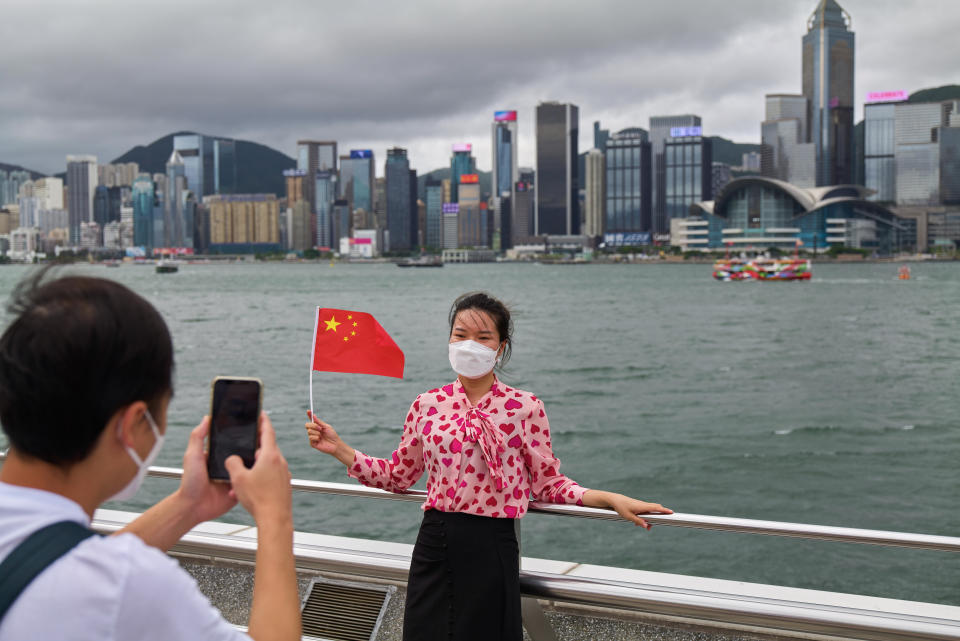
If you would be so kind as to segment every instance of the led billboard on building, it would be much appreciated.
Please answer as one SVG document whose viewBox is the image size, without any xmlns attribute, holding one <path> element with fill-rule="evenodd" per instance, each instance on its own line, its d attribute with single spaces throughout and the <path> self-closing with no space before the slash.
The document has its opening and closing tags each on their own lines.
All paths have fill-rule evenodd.
<svg viewBox="0 0 960 641">
<path fill-rule="evenodd" d="M 894 91 L 867 92 L 866 103 L 893 102 L 898 102 L 907 100 L 909 96 L 908 92 L 904 90 L 898 90 Z"/>
<path fill-rule="evenodd" d="M 472 144 L 468 143 L 455 143 L 452 147 L 452 152 L 472 152 Z"/>
<path fill-rule="evenodd" d="M 292 169 L 282 171 L 285 177 L 301 177 L 306 175 L 306 170 Z"/>
<path fill-rule="evenodd" d="M 372 150 L 367 149 L 365 150 L 350 150 L 350 157 L 355 159 L 372 158 Z"/>
<path fill-rule="evenodd" d="M 702 126 L 687 126 L 685 127 L 671 127 L 670 132 L 670 137 L 677 138 L 683 137 L 702 136 Z"/>
<path fill-rule="evenodd" d="M 442 213 L 459 213 L 459 203 L 442 203 Z"/>
<path fill-rule="evenodd" d="M 460 184 L 475 184 L 479 182 L 479 174 L 462 174 L 460 177 Z"/>
<path fill-rule="evenodd" d="M 618 247 L 625 246 L 641 246 L 650 245 L 652 237 L 651 232 L 633 232 L 629 233 L 608 233 L 604 235 L 604 243 L 608 246 L 614 246 Z"/>
<path fill-rule="evenodd" d="M 501 121 L 517 121 L 517 111 L 513 110 L 503 110 L 501 111 L 496 111 L 494 114 L 494 121 L 500 122 Z"/>
</svg>

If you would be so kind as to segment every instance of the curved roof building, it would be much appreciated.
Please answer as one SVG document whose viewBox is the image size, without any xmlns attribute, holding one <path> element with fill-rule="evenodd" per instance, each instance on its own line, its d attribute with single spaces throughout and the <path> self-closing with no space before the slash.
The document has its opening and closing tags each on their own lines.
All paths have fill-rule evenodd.
<svg viewBox="0 0 960 641">
<path fill-rule="evenodd" d="M 721 248 L 727 246 L 758 249 L 772 247 L 793 249 L 799 241 L 806 250 L 824 251 L 832 245 L 840 244 L 851 247 L 872 249 L 881 254 L 893 253 L 910 240 L 911 222 L 898 217 L 885 207 L 867 199 L 874 191 L 858 185 L 840 185 L 804 188 L 772 178 L 757 176 L 748 176 L 731 181 L 716 196 L 715 200 L 696 203 L 689 208 L 690 218 L 676 221 L 673 243 L 690 248 Z"/>
</svg>

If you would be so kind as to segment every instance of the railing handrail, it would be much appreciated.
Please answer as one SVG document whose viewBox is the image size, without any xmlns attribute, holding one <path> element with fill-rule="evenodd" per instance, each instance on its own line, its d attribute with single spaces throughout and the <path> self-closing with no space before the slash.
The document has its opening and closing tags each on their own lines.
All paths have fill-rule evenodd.
<svg viewBox="0 0 960 641">
<path fill-rule="evenodd" d="M 644 514 L 643 518 L 651 524 L 679 527 L 841 542 L 919 549 L 960 552 L 960 537 L 841 527 L 682 513 L 667 514 Z M 409 490 L 401 494 L 355 484 L 291 479 L 291 486 L 294 491 L 420 503 L 426 498 L 426 492 L 419 490 Z M 602 520 L 621 520 L 620 516 L 611 510 L 570 505 L 553 504 L 530 501 L 530 512 Z M 161 478 L 180 479 L 183 472 L 180 468 L 154 466 L 149 469 L 149 476 Z"/>
</svg>

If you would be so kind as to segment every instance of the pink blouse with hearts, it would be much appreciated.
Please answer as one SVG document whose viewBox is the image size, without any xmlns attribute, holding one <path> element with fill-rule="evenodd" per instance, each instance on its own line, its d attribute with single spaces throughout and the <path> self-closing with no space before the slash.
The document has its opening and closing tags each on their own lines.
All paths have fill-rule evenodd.
<svg viewBox="0 0 960 641">
<path fill-rule="evenodd" d="M 545 502 L 581 504 L 585 489 L 559 472 L 560 462 L 552 452 L 548 422 L 542 402 L 536 396 L 495 381 L 491 389 L 475 406 L 471 406 L 461 384 L 457 382 L 418 395 L 407 415 L 400 444 L 389 459 L 374 458 L 357 451 L 348 474 L 365 485 L 401 492 L 414 484 L 427 471 L 427 499 L 422 508 L 505 518 L 518 518 L 526 512 L 531 497 Z"/>
</svg>

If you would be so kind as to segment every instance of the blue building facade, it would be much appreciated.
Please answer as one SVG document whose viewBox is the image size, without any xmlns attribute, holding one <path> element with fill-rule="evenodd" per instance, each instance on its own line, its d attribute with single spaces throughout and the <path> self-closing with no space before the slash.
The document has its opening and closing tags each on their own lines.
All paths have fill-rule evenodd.
<svg viewBox="0 0 960 641">
<path fill-rule="evenodd" d="M 443 192 L 442 181 L 428 178 L 425 184 L 424 202 L 425 206 L 425 218 L 424 243 L 427 247 L 434 249 L 442 249 Z"/>
<path fill-rule="evenodd" d="M 641 128 L 627 128 L 604 140 L 605 179 L 606 183 L 605 196 L 606 200 L 604 228 L 608 233 L 633 232 L 650 232 L 652 227 L 652 189 L 651 145 L 646 131 Z"/>
<path fill-rule="evenodd" d="M 156 204 L 153 179 L 146 175 L 141 175 L 134 180 L 132 187 L 132 201 L 134 213 L 134 244 L 137 246 L 150 248 L 154 247 L 153 230 L 154 211 Z"/>
<path fill-rule="evenodd" d="M 415 208 L 411 208 L 411 192 L 410 167 L 406 149 L 400 148 L 392 148 L 387 151 L 387 157 L 385 167 L 386 189 L 386 205 L 387 227 L 389 234 L 390 250 L 395 251 L 408 251 L 416 246 L 416 236 L 411 236 L 412 219 L 416 217 L 417 213 Z"/>
</svg>

